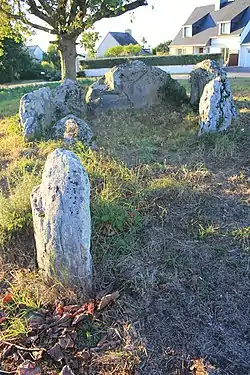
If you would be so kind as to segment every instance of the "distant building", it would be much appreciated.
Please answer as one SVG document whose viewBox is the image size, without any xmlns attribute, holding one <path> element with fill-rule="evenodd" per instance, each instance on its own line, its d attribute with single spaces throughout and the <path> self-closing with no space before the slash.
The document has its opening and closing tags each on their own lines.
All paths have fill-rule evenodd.
<svg viewBox="0 0 250 375">
<path fill-rule="evenodd" d="M 108 49 L 117 46 L 122 46 L 131 45 L 129 44 L 135 45 L 139 44 L 132 35 L 132 31 L 128 29 L 124 32 L 109 32 L 102 41 L 97 49 L 96 57 L 104 57 Z"/>
<path fill-rule="evenodd" d="M 27 49 L 31 57 L 38 62 L 42 61 L 43 59 L 44 52 L 42 50 L 38 45 L 34 45 L 30 46 L 27 46 Z"/>
<path fill-rule="evenodd" d="M 222 53 L 225 63 L 236 66 L 250 67 L 250 0 L 214 0 L 214 4 L 195 8 L 190 16 L 182 27 L 170 46 L 170 54 L 174 55 L 191 54 L 216 53 Z"/>
</svg>

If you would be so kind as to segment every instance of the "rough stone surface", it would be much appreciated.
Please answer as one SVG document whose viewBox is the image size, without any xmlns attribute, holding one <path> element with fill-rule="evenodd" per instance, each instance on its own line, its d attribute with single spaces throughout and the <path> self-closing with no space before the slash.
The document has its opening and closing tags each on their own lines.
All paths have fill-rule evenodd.
<svg viewBox="0 0 250 375">
<path fill-rule="evenodd" d="M 48 156 L 43 173 L 41 185 L 35 188 L 31 195 L 31 201 L 38 265 L 46 277 L 55 277 L 66 285 L 73 286 L 79 286 L 87 293 L 91 291 L 92 275 L 92 261 L 90 251 L 91 223 L 90 210 L 90 188 L 88 175 L 75 154 L 67 150 L 57 149 Z"/>
<path fill-rule="evenodd" d="M 38 134 L 44 134 L 47 130 L 49 126 L 52 122 L 54 118 L 54 112 L 53 107 L 51 90 L 48 88 L 40 88 L 40 89 L 27 94 L 22 97 L 20 102 L 20 106 L 19 113 L 23 130 L 24 136 L 26 139 L 30 139 L 34 138 Z"/>
<path fill-rule="evenodd" d="M 94 112 L 111 108 L 142 108 L 152 106 L 166 100 L 166 94 L 165 89 L 167 86 L 169 98 L 172 98 L 171 89 L 175 91 L 174 96 L 183 95 L 186 99 L 186 93 L 184 88 L 176 81 L 172 79 L 170 75 L 158 68 L 150 66 L 141 61 L 133 60 L 112 68 L 109 72 L 108 72 L 99 80 L 92 85 L 90 87 L 86 95 L 86 102 L 88 105 L 91 112 Z"/>
<path fill-rule="evenodd" d="M 237 117 L 237 114 L 235 106 L 229 81 L 228 79 L 224 80 L 220 77 L 217 77 L 209 82 L 205 87 L 203 94 L 200 101 L 199 111 L 200 115 L 200 130 L 199 135 L 206 133 L 216 132 L 220 132 L 226 130 L 230 125 L 233 119 Z"/>
<path fill-rule="evenodd" d="M 87 123 L 83 120 L 71 114 L 65 117 L 56 123 L 53 129 L 56 139 L 63 139 L 67 143 L 71 144 L 80 139 L 85 145 L 90 146 L 94 144 L 93 137 L 93 133 L 91 129 Z"/>
<path fill-rule="evenodd" d="M 219 64 L 219 63 L 213 60 L 205 60 L 200 63 L 198 63 L 190 75 L 191 92 L 190 101 L 191 105 L 197 108 L 199 107 L 199 103 L 205 87 L 207 83 L 219 76 L 223 79 L 227 79 L 227 75 L 225 71 Z"/>
<path fill-rule="evenodd" d="M 55 115 L 56 119 L 59 119 L 68 115 L 72 113 L 76 116 L 84 116 L 86 112 L 86 107 L 84 103 L 84 91 L 80 85 L 75 81 L 68 79 L 66 79 L 61 85 L 52 91 L 54 105 Z"/>
<path fill-rule="evenodd" d="M 70 114 L 81 117 L 86 114 L 86 106 L 84 102 L 84 92 L 80 85 L 75 81 L 67 79 L 60 86 L 55 89 L 46 88 L 42 88 L 25 95 L 21 99 L 19 113 L 25 139 L 29 140 L 34 138 L 37 136 L 44 136 L 48 130 L 50 131 L 54 123 L 64 117 Z"/>
</svg>

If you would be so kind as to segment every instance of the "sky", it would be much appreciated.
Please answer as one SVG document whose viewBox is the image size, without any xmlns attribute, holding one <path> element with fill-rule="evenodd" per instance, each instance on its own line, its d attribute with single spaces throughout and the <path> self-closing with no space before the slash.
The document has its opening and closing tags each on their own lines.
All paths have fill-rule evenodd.
<svg viewBox="0 0 250 375">
<path fill-rule="evenodd" d="M 185 22 L 195 7 L 205 5 L 211 4 L 217 0 L 148 0 L 149 6 L 137 8 L 134 12 L 135 18 L 131 24 L 131 15 L 128 13 L 118 17 L 110 19 L 104 19 L 95 23 L 95 28 L 100 34 L 100 42 L 109 31 L 118 32 L 123 32 L 127 29 L 131 29 L 135 39 L 140 43 L 144 36 L 148 42 L 149 46 L 154 47 L 161 42 L 168 40 L 173 39 L 178 32 L 180 28 Z M 27 44 L 37 44 L 45 51 L 46 51 L 52 36 L 39 30 L 31 39 Z"/>
</svg>

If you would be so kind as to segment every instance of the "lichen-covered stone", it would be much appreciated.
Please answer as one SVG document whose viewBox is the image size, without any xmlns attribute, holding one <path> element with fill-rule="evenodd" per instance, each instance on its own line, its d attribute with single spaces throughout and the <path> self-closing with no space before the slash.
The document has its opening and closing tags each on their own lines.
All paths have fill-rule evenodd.
<svg viewBox="0 0 250 375">
<path fill-rule="evenodd" d="M 57 122 L 53 129 L 53 133 L 55 134 L 55 138 L 59 139 L 63 139 L 66 143 L 71 144 L 79 140 L 83 142 L 85 146 L 90 146 L 94 144 L 93 137 L 93 133 L 91 129 L 87 123 L 83 120 L 71 114 Z"/>
<path fill-rule="evenodd" d="M 92 85 L 90 87 L 86 95 L 86 102 L 91 112 L 95 112 L 112 108 L 140 108 L 149 107 L 164 102 L 167 98 L 172 99 L 180 94 L 178 100 L 182 97 L 185 90 L 177 81 L 173 80 L 169 74 L 158 68 L 150 66 L 141 61 L 136 60 L 132 60 L 118 66 L 115 66 L 100 79 Z M 186 97 L 186 92 L 184 96 Z"/>
<path fill-rule="evenodd" d="M 235 107 L 231 89 L 230 84 L 228 79 L 225 80 L 220 77 L 218 77 L 210 81 L 205 87 L 203 94 L 200 101 L 199 111 L 200 115 L 200 130 L 199 135 L 206 133 L 211 133 L 220 132 L 226 130 L 230 126 L 233 119 L 237 117 L 237 112 Z"/>
<path fill-rule="evenodd" d="M 190 102 L 193 107 L 198 108 L 199 106 L 200 99 L 203 93 L 205 87 L 207 83 L 219 76 L 224 80 L 228 77 L 224 69 L 220 65 L 217 61 L 208 59 L 201 62 L 196 65 L 194 69 L 190 74 L 190 79 L 191 91 Z"/>
<path fill-rule="evenodd" d="M 59 119 L 68 115 L 71 114 L 82 117 L 86 114 L 86 107 L 84 103 L 84 92 L 83 88 L 79 85 L 77 81 L 69 80 L 71 79 L 66 79 L 61 85 L 52 91 L 53 98 L 54 108 L 56 119 Z"/>
<path fill-rule="evenodd" d="M 52 98 L 51 90 L 48 88 L 41 88 L 38 90 L 34 91 L 27 94 L 22 97 L 20 103 L 19 114 L 24 135 L 25 139 L 32 139 L 39 135 L 44 135 L 48 129 L 50 124 L 54 121 L 54 112 Z"/>
<path fill-rule="evenodd" d="M 43 136 L 48 132 L 50 132 L 52 127 L 55 122 L 68 115 L 71 114 L 82 117 L 86 114 L 86 105 L 84 102 L 84 92 L 80 85 L 75 81 L 67 79 L 58 87 L 52 90 L 49 88 L 42 88 L 25 95 L 21 99 L 19 113 L 25 139 L 30 140 L 34 139 L 36 137 Z"/>
<path fill-rule="evenodd" d="M 31 201 L 37 256 L 37 262 L 40 269 L 47 278 L 51 277 L 55 277 L 64 284 L 70 286 L 77 286 L 83 289 L 87 293 L 91 290 L 92 278 L 92 263 L 90 251 L 91 226 L 90 207 L 90 188 L 88 175 L 77 156 L 74 153 L 67 150 L 57 149 L 48 156 L 43 173 L 41 185 L 35 188 L 31 195 Z"/>
</svg>

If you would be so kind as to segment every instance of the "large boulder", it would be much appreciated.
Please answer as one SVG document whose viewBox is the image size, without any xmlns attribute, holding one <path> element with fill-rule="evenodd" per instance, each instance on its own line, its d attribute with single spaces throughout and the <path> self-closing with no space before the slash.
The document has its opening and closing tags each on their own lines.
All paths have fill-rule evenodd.
<svg viewBox="0 0 250 375">
<path fill-rule="evenodd" d="M 67 150 L 57 149 L 48 156 L 43 173 L 41 185 L 35 188 L 31 195 L 31 201 L 38 265 L 40 269 L 47 278 L 55 277 L 64 284 L 70 286 L 77 286 L 87 293 L 91 291 L 92 277 L 92 261 L 90 251 L 91 223 L 90 210 L 90 187 L 88 175 L 77 156 L 74 153 Z"/>
<path fill-rule="evenodd" d="M 71 114 L 82 117 L 86 114 L 86 106 L 84 102 L 84 92 L 80 85 L 75 81 L 67 79 L 60 86 L 55 89 L 46 88 L 42 88 L 25 95 L 21 99 L 19 113 L 25 139 L 31 140 L 39 136 L 43 136 L 50 132 L 55 122 L 68 115 Z"/>
<path fill-rule="evenodd" d="M 170 75 L 158 68 L 150 66 L 141 61 L 133 60 L 114 67 L 95 83 L 91 85 L 86 95 L 86 102 L 88 105 L 91 112 L 94 112 L 111 108 L 140 108 L 149 107 L 158 104 L 167 99 L 167 95 L 171 100 L 173 97 L 186 100 L 186 93 L 184 88 L 176 81 L 172 79 Z"/>
<path fill-rule="evenodd" d="M 205 87 L 203 94 L 200 101 L 199 111 L 200 115 L 200 130 L 199 135 L 206 133 L 210 133 L 221 132 L 227 129 L 230 125 L 233 119 L 237 117 L 237 113 L 234 102 L 231 89 L 230 84 L 228 79 L 224 80 L 220 77 L 217 77 L 209 82 Z"/>
<path fill-rule="evenodd" d="M 197 64 L 192 72 L 191 71 L 190 77 L 191 93 L 190 102 L 193 107 L 199 108 L 199 103 L 205 87 L 209 82 L 219 76 L 224 80 L 228 77 L 224 69 L 220 65 L 217 61 L 208 59 L 201 62 Z"/>
<path fill-rule="evenodd" d="M 48 129 L 50 125 L 54 119 L 54 108 L 52 100 L 52 94 L 50 88 L 40 88 L 40 89 L 27 94 L 22 97 L 20 103 L 19 113 L 24 134 L 25 139 L 30 139 L 34 138 L 39 135 L 44 135 Z"/>
<path fill-rule="evenodd" d="M 86 107 L 84 103 L 84 91 L 77 81 L 69 80 L 71 79 L 66 79 L 60 86 L 53 90 L 52 90 L 54 106 L 55 115 L 57 119 L 64 117 L 70 114 L 75 114 L 73 115 L 83 117 L 86 113 Z"/>
<path fill-rule="evenodd" d="M 70 144 L 74 143 L 78 140 L 83 142 L 87 146 L 93 146 L 94 142 L 93 138 L 94 136 L 92 131 L 88 124 L 83 120 L 71 114 L 59 120 L 53 128 L 53 133 L 55 134 L 55 138 L 59 139 L 63 139 L 66 143 Z"/>
</svg>

